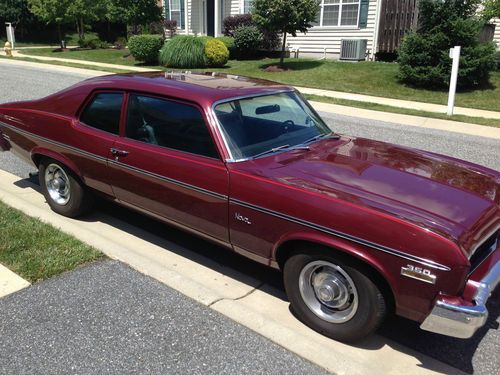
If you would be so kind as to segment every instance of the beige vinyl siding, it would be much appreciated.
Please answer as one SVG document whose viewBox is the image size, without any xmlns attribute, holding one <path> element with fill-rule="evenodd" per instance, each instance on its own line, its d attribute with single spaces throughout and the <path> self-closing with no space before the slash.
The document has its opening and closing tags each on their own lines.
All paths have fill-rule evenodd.
<svg viewBox="0 0 500 375">
<path fill-rule="evenodd" d="M 493 20 L 493 21 L 496 26 L 494 36 L 494 40 L 497 44 L 497 51 L 500 51 L 500 18 L 497 18 Z"/>
<path fill-rule="evenodd" d="M 379 27 L 377 18 L 378 14 L 377 10 L 380 5 L 380 0 L 371 0 L 369 3 L 367 24 L 367 28 L 328 27 L 313 27 L 306 33 L 297 34 L 297 37 L 287 36 L 287 44 L 292 48 L 299 48 L 301 54 L 316 53 L 323 54 L 326 47 L 328 57 L 338 57 L 340 53 L 341 39 L 367 39 L 367 48 L 372 55 L 374 52 L 374 44 L 376 47 L 376 42 L 374 42 L 375 34 L 375 27 Z"/>
<path fill-rule="evenodd" d="M 224 17 L 226 17 L 230 15 L 234 15 L 242 13 L 241 12 L 241 1 L 239 0 L 223 0 L 224 4 L 224 14 L 223 12 Z"/>
</svg>

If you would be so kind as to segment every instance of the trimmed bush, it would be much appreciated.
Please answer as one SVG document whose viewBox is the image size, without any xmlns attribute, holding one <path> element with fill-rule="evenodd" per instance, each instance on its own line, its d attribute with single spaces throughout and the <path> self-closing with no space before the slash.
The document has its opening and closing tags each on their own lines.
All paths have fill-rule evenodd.
<svg viewBox="0 0 500 375">
<path fill-rule="evenodd" d="M 235 47 L 239 56 L 245 57 L 249 56 L 257 50 L 260 46 L 262 39 L 262 35 L 260 31 L 257 26 L 243 26 L 235 30 L 234 36 L 234 41 Z"/>
<path fill-rule="evenodd" d="M 159 51 L 162 47 L 163 43 L 163 36 L 159 35 L 137 35 L 129 38 L 128 45 L 130 52 L 135 59 L 150 64 L 158 64 L 158 59 Z"/>
<path fill-rule="evenodd" d="M 201 68 L 206 67 L 207 62 L 204 53 L 205 46 L 203 38 L 187 35 L 179 35 L 166 42 L 160 52 L 160 64 L 167 67 L 178 68 Z"/>
<path fill-rule="evenodd" d="M 225 36 L 221 36 L 216 38 L 216 39 L 222 41 L 225 45 L 229 51 L 230 59 L 235 58 L 236 56 L 236 49 L 234 43 L 234 38 L 232 37 Z"/>
<path fill-rule="evenodd" d="M 211 39 L 206 42 L 204 51 L 207 62 L 209 67 L 223 67 L 227 62 L 229 58 L 229 51 L 225 44 L 221 40 L 215 39 Z"/>
<path fill-rule="evenodd" d="M 223 26 L 224 30 L 223 33 L 225 36 L 234 37 L 234 34 L 237 29 L 243 26 L 249 26 L 254 25 L 251 14 L 238 14 L 240 15 L 229 16 L 223 19 Z"/>
</svg>

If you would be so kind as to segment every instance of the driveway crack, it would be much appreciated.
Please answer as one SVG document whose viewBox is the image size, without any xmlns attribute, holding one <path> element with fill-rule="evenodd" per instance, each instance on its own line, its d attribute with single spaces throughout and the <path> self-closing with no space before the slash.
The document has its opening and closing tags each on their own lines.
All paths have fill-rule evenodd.
<svg viewBox="0 0 500 375">
<path fill-rule="evenodd" d="M 237 301 L 247 297 L 253 293 L 257 290 L 258 290 L 263 286 L 265 285 L 265 282 L 262 282 L 257 285 L 257 286 L 253 288 L 249 291 L 241 296 L 234 298 L 226 298 L 222 297 L 215 300 L 209 304 L 208 303 L 208 307 L 211 307 L 217 303 L 224 300 L 235 301 Z"/>
</svg>

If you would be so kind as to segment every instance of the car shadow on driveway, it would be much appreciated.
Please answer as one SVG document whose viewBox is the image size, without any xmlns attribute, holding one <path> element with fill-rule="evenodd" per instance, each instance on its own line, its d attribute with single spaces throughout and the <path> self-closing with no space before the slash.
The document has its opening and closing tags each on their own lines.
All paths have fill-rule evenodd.
<svg viewBox="0 0 500 375">
<path fill-rule="evenodd" d="M 175 244 L 169 251 L 226 275 L 251 286 L 259 285 L 260 290 L 283 301 L 287 301 L 280 272 L 255 262 L 222 247 L 182 231 L 129 209 L 105 200 L 98 199 L 96 211 L 78 220 L 92 222 L 99 221 L 161 247 L 167 242 Z M 488 307 L 490 313 L 488 321 L 471 339 L 464 340 L 448 337 L 421 330 L 418 323 L 399 317 L 392 317 L 379 329 L 378 333 L 352 346 L 369 350 L 376 350 L 386 345 L 404 353 L 406 347 L 416 351 L 412 354 L 420 361 L 422 367 L 432 369 L 432 365 L 426 363 L 428 356 L 471 374 L 475 371 L 473 358 L 478 357 L 477 362 L 486 363 L 486 367 L 493 370 L 481 369 L 481 373 L 494 372 L 499 365 L 495 347 L 498 341 L 497 329 L 499 325 L 497 319 L 500 314 L 500 301 L 497 294 L 489 300 Z M 37 178 L 34 176 L 29 179 L 17 181 L 16 185 L 23 188 L 39 190 L 37 185 Z"/>
</svg>

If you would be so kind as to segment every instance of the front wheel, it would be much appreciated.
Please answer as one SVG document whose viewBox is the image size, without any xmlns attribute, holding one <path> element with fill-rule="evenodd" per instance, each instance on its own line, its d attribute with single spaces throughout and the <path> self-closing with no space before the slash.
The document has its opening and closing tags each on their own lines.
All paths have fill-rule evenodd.
<svg viewBox="0 0 500 375">
<path fill-rule="evenodd" d="M 284 280 L 285 288 L 293 310 L 299 319 L 316 331 L 329 337 L 340 341 L 351 342 L 367 336 L 379 327 L 385 317 L 387 308 L 384 296 L 371 276 L 369 270 L 347 257 L 336 257 L 326 252 L 310 252 L 304 251 L 293 254 L 286 262 L 284 266 Z"/>
<path fill-rule="evenodd" d="M 69 217 L 77 217 L 88 211 L 91 207 L 93 202 L 93 198 L 90 192 L 70 170 L 60 162 L 50 159 L 43 159 L 39 166 L 39 181 L 45 198 L 52 210 L 62 215 Z"/>
</svg>

